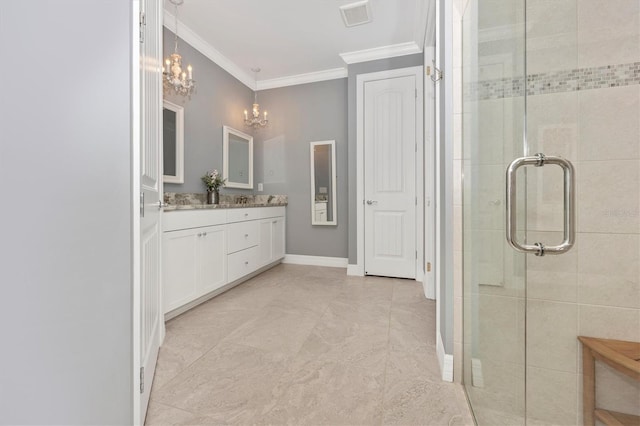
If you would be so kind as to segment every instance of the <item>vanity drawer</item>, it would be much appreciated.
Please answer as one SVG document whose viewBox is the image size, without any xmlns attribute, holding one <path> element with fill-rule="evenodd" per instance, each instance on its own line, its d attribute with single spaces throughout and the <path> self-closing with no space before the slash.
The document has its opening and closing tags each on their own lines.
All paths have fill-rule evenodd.
<svg viewBox="0 0 640 426">
<path fill-rule="evenodd" d="M 227 255 L 227 264 L 228 282 L 234 281 L 257 270 L 259 266 L 259 254 L 258 247 L 256 246 Z"/>
<path fill-rule="evenodd" d="M 170 211 L 162 213 L 162 224 L 164 232 L 208 226 L 225 224 L 227 221 L 227 211 L 222 209 L 208 210 L 210 209 L 204 209 L 200 210 Z"/>
<path fill-rule="evenodd" d="M 259 221 L 249 221 L 247 222 L 241 222 L 229 224 L 227 229 L 228 233 L 227 242 L 227 253 L 232 253 L 258 245 L 259 239 Z"/>
<path fill-rule="evenodd" d="M 227 215 L 227 223 L 259 219 L 260 217 L 260 209 L 256 208 L 233 208 L 228 210 Z"/>
<path fill-rule="evenodd" d="M 261 207 L 259 208 L 260 212 L 260 218 L 265 218 L 278 217 L 285 216 L 285 207 L 283 206 L 276 206 L 272 207 Z"/>
</svg>

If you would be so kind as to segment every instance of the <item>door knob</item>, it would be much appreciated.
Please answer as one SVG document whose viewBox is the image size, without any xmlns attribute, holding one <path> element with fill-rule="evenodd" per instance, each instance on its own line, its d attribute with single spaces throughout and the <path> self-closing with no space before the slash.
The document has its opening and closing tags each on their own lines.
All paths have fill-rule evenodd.
<svg viewBox="0 0 640 426">
<path fill-rule="evenodd" d="M 378 203 L 377 201 L 373 200 L 368 200 L 365 202 L 369 205 L 373 205 Z"/>
</svg>

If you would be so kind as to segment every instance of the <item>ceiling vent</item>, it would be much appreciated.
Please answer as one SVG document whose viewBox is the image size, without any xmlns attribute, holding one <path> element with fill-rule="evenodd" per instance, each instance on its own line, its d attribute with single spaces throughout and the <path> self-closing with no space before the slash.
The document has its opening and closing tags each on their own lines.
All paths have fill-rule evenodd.
<svg viewBox="0 0 640 426">
<path fill-rule="evenodd" d="M 347 28 L 371 22 L 371 15 L 370 8 L 368 0 L 361 1 L 341 6 L 340 9 L 342 17 Z"/>
</svg>

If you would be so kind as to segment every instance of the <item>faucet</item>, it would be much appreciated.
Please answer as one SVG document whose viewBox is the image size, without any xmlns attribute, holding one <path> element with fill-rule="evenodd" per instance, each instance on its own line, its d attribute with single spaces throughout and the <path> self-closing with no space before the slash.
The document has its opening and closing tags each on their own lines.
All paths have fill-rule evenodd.
<svg viewBox="0 0 640 426">
<path fill-rule="evenodd" d="M 267 202 L 268 203 L 270 203 L 271 202 L 273 198 L 276 198 L 272 195 L 269 195 Z"/>
</svg>

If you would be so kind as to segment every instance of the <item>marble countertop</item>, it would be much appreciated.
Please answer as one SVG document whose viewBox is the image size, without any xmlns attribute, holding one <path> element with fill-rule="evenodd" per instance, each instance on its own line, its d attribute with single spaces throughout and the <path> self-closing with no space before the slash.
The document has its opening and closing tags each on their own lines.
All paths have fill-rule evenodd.
<svg viewBox="0 0 640 426">
<path fill-rule="evenodd" d="M 175 193 L 167 192 L 164 194 L 165 212 L 202 209 L 223 209 L 238 208 L 269 207 L 286 206 L 288 203 L 288 197 L 284 195 L 251 195 L 227 194 L 220 194 L 220 204 L 206 204 L 206 193 Z"/>
<path fill-rule="evenodd" d="M 209 209 L 219 209 L 242 208 L 265 207 L 270 207 L 285 206 L 289 203 L 284 202 L 258 203 L 254 202 L 252 203 L 231 203 L 209 204 L 190 204 L 172 205 L 168 205 L 164 207 L 164 211 L 166 212 L 182 210 Z"/>
</svg>

